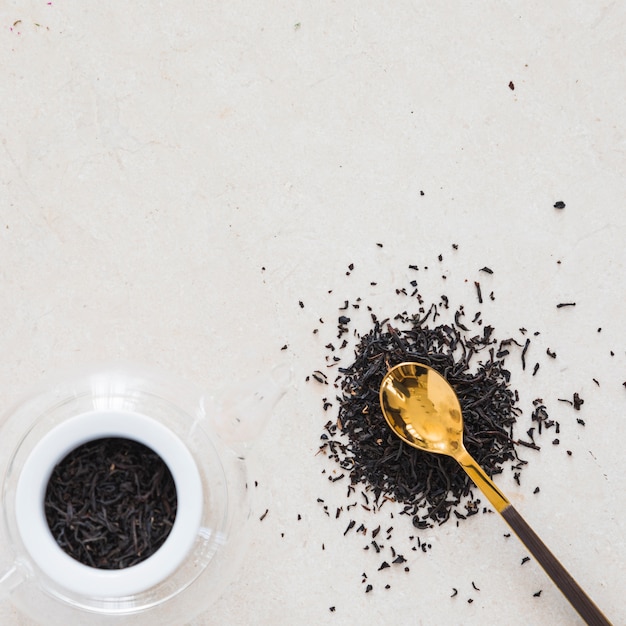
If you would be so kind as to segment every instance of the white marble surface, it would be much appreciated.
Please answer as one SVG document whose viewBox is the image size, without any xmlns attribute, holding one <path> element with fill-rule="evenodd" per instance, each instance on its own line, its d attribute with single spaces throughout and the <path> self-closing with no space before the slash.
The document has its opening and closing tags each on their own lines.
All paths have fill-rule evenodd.
<svg viewBox="0 0 626 626">
<path fill-rule="evenodd" d="M 0 10 L 0 339 L 0 401 L 6 407 L 47 372 L 100 359 L 121 358 L 161 365 L 196 383 L 215 388 L 287 358 L 292 364 L 296 380 L 257 448 L 258 502 L 269 514 L 256 525 L 245 566 L 224 597 L 193 624 L 576 624 L 577 616 L 535 563 L 519 564 L 525 552 L 495 516 L 477 516 L 457 528 L 450 524 L 429 532 L 430 553 L 411 553 L 411 573 L 388 571 L 387 581 L 357 535 L 343 536 L 345 524 L 325 517 L 317 497 L 340 503 L 344 493 L 319 472 L 328 465 L 315 454 L 326 415 L 320 405 L 326 391 L 304 377 L 324 365 L 324 345 L 332 335 L 331 324 L 344 300 L 359 296 L 390 316 L 408 305 L 393 290 L 412 279 L 408 264 L 430 265 L 419 285 L 433 299 L 442 293 L 477 310 L 473 281 L 478 279 L 497 296 L 480 309 L 502 338 L 522 327 L 541 332 L 528 355 L 542 364 L 536 377 L 518 371 L 514 381 L 524 401 L 541 396 L 564 427 L 561 446 L 544 445 L 524 472 L 521 487 L 506 477 L 500 482 L 515 504 L 615 624 L 626 622 L 625 480 L 620 443 L 626 407 L 626 331 L 623 321 L 626 261 L 625 4 L 618 2 L 501 3 L 353 2 L 103 2 L 3 0 Z M 556 400 L 578 391 L 585 400 L 580 428 L 570 407 Z M 25 625 L 5 602 L 0 608 L 0 623 Z M 375 589 L 366 596 L 360 573 L 366 572 Z M 547 346 L 559 353 L 554 362 L 544 357 Z M 555 309 L 562 301 L 576 301 L 576 308 Z M 477 274 L 485 264 L 494 275 Z"/>
</svg>

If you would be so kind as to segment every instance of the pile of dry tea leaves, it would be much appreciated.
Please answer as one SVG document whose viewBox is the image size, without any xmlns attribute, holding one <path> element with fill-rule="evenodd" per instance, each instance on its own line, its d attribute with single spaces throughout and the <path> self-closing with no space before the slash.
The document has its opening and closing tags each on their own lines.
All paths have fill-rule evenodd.
<svg viewBox="0 0 626 626">
<path fill-rule="evenodd" d="M 429 553 L 435 528 L 449 521 L 457 526 L 476 513 L 494 513 L 483 496 L 456 462 L 445 456 L 425 453 L 406 444 L 391 431 L 381 411 L 379 399 L 380 383 L 388 370 L 401 362 L 418 362 L 434 368 L 448 380 L 459 398 L 464 420 L 464 442 L 468 451 L 491 477 L 509 471 L 517 485 L 527 461 L 522 457 L 539 450 L 542 439 L 549 435 L 552 446 L 559 446 L 560 423 L 550 417 L 542 398 L 535 398 L 523 412 L 518 391 L 512 387 L 512 378 L 523 374 L 534 377 L 540 369 L 540 362 L 529 363 L 532 340 L 540 334 L 521 327 L 515 337 L 499 339 L 493 327 L 484 322 L 481 311 L 468 315 L 464 306 L 453 307 L 445 294 L 438 297 L 432 305 L 422 296 L 415 280 L 409 280 L 407 286 L 394 289 L 404 311 L 386 318 L 359 297 L 338 306 L 334 337 L 326 346 L 325 366 L 312 372 L 307 378 L 322 388 L 322 407 L 326 418 L 317 455 L 327 460 L 321 471 L 330 483 L 345 491 L 345 500 L 337 501 L 333 496 L 316 498 L 325 515 L 342 525 L 344 536 L 350 534 L 363 539 L 363 549 L 376 558 L 386 591 L 392 579 L 383 572 L 401 569 L 408 573 L 414 560 L 413 553 Z M 494 291 L 466 278 L 481 309 L 495 300 Z M 374 580 L 364 571 L 360 579 L 366 594 L 374 590 Z M 572 400 L 558 398 L 579 411 L 583 401 L 576 392 Z M 558 355 L 546 346 L 543 359 L 552 362 Z M 408 518 L 404 538 L 396 535 L 403 532 L 398 516 Z M 378 515 L 384 506 L 387 513 L 388 525 Z M 489 276 L 494 273 L 488 266 L 477 270 Z M 425 265 L 420 274 L 429 286 Z M 414 265 L 408 265 L 410 274 L 421 269 Z M 384 310 L 394 298 L 384 298 Z M 472 580 L 470 594 L 479 589 Z M 354 264 L 349 264 L 347 277 L 354 271 Z"/>
<path fill-rule="evenodd" d="M 371 303 L 352 297 L 337 308 L 337 324 L 313 328 L 313 334 L 328 337 L 328 330 L 335 332 L 326 345 L 325 364 L 306 378 L 320 387 L 325 421 L 316 455 L 323 459 L 321 472 L 332 486 L 329 493 L 316 499 L 324 514 L 340 524 L 344 534 L 363 541 L 362 549 L 375 558 L 377 579 L 387 591 L 400 571 L 409 572 L 419 554 L 431 552 L 437 527 L 448 522 L 458 526 L 476 513 L 494 513 L 479 490 L 453 459 L 420 451 L 406 444 L 389 428 L 380 408 L 379 394 L 381 382 L 388 370 L 403 361 L 427 364 L 445 377 L 457 394 L 463 414 L 465 448 L 490 477 L 506 472 L 519 486 L 527 455 L 539 451 L 547 436 L 551 447 L 561 446 L 561 424 L 550 416 L 542 398 L 522 399 L 512 384 L 523 374 L 535 378 L 542 364 L 555 362 L 558 354 L 539 339 L 540 354 L 533 345 L 540 332 L 520 327 L 513 337 L 501 338 L 483 318 L 482 310 L 495 302 L 493 270 L 486 266 L 477 270 L 476 279 L 464 278 L 453 283 L 478 303 L 478 312 L 469 315 L 463 305 L 453 306 L 446 295 L 424 298 L 415 276 L 430 294 L 440 293 L 439 277 L 452 288 L 451 276 L 439 254 L 434 272 L 426 266 L 408 265 L 407 284 L 384 292 L 376 281 L 369 281 Z M 473 580 L 470 586 L 452 587 L 451 598 L 462 594 L 470 605 L 480 589 Z M 366 562 L 360 581 L 366 594 L 373 591 L 377 585 Z M 579 412 L 584 400 L 575 392 L 572 398 L 557 398 Z M 391 302 L 400 303 L 400 313 L 390 317 Z M 556 303 L 556 309 L 572 309 L 574 302 Z M 331 492 L 340 489 L 345 495 L 337 500 Z M 346 277 L 355 273 L 355 264 L 349 264 Z M 577 417 L 575 423 L 584 428 L 585 421 Z M 453 257 L 458 253 L 458 244 L 452 244 Z M 533 486 L 532 494 L 539 494 L 540 486 Z M 526 379 L 526 393 L 533 393 Z M 563 450 L 571 458 L 572 450 Z M 520 564 L 530 561 L 526 555 Z M 539 589 L 532 596 L 542 596 Z"/>
<path fill-rule="evenodd" d="M 461 322 L 462 310 L 456 314 L 457 323 L 428 326 L 429 318 L 434 317 L 437 310 L 433 306 L 425 315 L 402 316 L 392 322 L 373 319 L 373 328 L 359 340 L 353 364 L 339 368 L 341 396 L 337 421 L 328 421 L 321 448 L 347 472 L 353 485 L 361 483 L 370 487 L 374 502 L 379 503 L 384 496 L 404 504 L 403 512 L 412 516 L 414 525 L 419 528 L 447 521 L 452 513 L 459 520 L 475 513 L 479 510 L 473 500 L 465 501 L 461 511 L 458 506 L 469 494 L 473 484 L 455 461 L 447 457 L 426 454 L 406 444 L 390 430 L 382 415 L 379 402 L 379 389 L 383 376 L 392 366 L 405 361 L 414 361 L 429 365 L 446 377 L 458 395 L 463 412 L 465 428 L 464 439 L 468 451 L 491 476 L 503 471 L 504 463 L 511 462 L 514 470 L 520 470 L 525 462 L 518 457 L 514 439 L 513 426 L 519 413 L 514 392 L 508 387 L 509 373 L 504 364 L 508 342 L 495 343 L 491 326 L 483 326 L 481 335 L 467 336 L 467 327 Z M 474 365 L 474 360 L 484 352 L 484 358 Z"/>
<path fill-rule="evenodd" d="M 376 510 L 389 500 L 401 504 L 401 513 L 410 516 L 416 528 L 423 529 L 444 523 L 452 517 L 457 522 L 479 512 L 481 497 L 474 497 L 475 486 L 454 460 L 444 456 L 427 454 L 406 444 L 389 429 L 380 409 L 379 389 L 383 376 L 392 366 L 405 361 L 419 362 L 431 366 L 447 379 L 459 397 L 464 419 L 464 441 L 468 451 L 491 477 L 510 468 L 517 483 L 526 461 L 517 454 L 521 448 L 541 449 L 534 440 L 549 428 L 559 433 L 560 425 L 550 418 L 541 398 L 534 400 L 530 423 L 521 439 L 513 429 L 521 414 L 518 393 L 510 387 L 511 374 L 505 360 L 516 352 L 524 371 L 530 340 L 525 329 L 520 329 L 520 338 L 497 339 L 493 327 L 484 323 L 480 313 L 467 320 L 463 305 L 453 312 L 446 296 L 441 296 L 439 303 L 426 306 L 414 280 L 412 294 L 406 289 L 396 289 L 397 294 L 410 297 L 416 312 L 405 311 L 382 321 L 367 307 L 371 320 L 370 329 L 362 335 L 351 328 L 350 308 L 358 309 L 365 305 L 359 300 L 351 305 L 347 300 L 338 315 L 338 345 L 332 342 L 325 345 L 328 352 L 326 374 L 320 368 L 311 374 L 314 380 L 338 391 L 335 398 L 323 397 L 323 407 L 326 412 L 338 405 L 337 417 L 326 422 L 319 451 L 334 461 L 341 473 L 330 479 L 334 482 L 345 477 L 349 479 L 348 498 L 359 486 L 367 501 L 367 509 Z M 356 337 L 352 361 L 344 365 L 346 349 L 351 335 Z M 479 283 L 474 281 L 478 303 L 484 304 Z M 333 381 L 328 377 L 331 371 L 337 373 Z M 539 368 L 538 362 L 532 370 L 533 377 Z"/>
</svg>

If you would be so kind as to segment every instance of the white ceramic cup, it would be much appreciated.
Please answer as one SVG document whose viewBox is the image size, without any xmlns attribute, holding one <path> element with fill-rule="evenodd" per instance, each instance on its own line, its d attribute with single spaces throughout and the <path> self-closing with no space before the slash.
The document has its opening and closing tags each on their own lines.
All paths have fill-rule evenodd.
<svg viewBox="0 0 626 626">
<path fill-rule="evenodd" d="M 158 421 L 139 413 L 117 410 L 96 410 L 80 414 L 61 423 L 48 432 L 35 446 L 24 464 L 16 490 L 16 516 L 19 533 L 26 549 L 32 559 L 45 575 L 69 591 L 91 597 L 108 598 L 129 596 L 146 590 L 164 580 L 174 572 L 187 557 L 197 536 L 201 522 L 203 503 L 202 485 L 198 469 L 191 453 L 178 436 Z M 137 565 L 117 570 L 102 570 L 85 565 L 71 557 L 57 544 L 47 523 L 44 508 L 45 491 L 53 469 L 69 452 L 90 441 L 110 437 L 132 439 L 148 447 L 158 454 L 168 467 L 174 480 L 177 494 L 177 514 L 171 531 L 164 543 L 155 553 Z"/>
</svg>

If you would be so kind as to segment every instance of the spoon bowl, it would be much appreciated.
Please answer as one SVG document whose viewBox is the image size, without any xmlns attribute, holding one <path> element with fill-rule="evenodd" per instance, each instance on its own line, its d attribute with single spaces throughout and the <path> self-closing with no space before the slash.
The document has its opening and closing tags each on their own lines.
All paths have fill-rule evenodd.
<svg viewBox="0 0 626 626">
<path fill-rule="evenodd" d="M 431 367 L 418 363 L 406 362 L 391 368 L 383 378 L 380 388 L 380 404 L 383 415 L 393 432 L 408 444 L 422 451 L 450 456 L 455 459 L 501 515 L 581 616 L 589 624 L 601 626 L 611 625 L 607 619 L 511 504 L 504 495 L 467 451 L 463 444 L 463 422 L 461 406 L 455 391 L 446 379 Z"/>
<path fill-rule="evenodd" d="M 383 414 L 388 424 L 395 433 L 407 443 L 424 451 L 455 456 L 463 447 L 463 422 L 460 404 L 456 395 L 444 377 L 430 367 L 416 363 L 402 363 L 386 375 L 381 385 L 380 398 Z"/>
</svg>

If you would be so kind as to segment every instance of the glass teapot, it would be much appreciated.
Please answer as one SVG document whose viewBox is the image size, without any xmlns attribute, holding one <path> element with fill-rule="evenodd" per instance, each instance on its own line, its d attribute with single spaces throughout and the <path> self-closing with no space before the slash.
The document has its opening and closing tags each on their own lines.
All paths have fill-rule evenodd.
<svg viewBox="0 0 626 626">
<path fill-rule="evenodd" d="M 2 492 L 2 514 L 0 520 L 0 599 L 8 596 L 15 607 L 31 619 L 47 625 L 174 624 L 184 623 L 205 609 L 220 595 L 243 556 L 247 536 L 246 527 L 253 505 L 247 477 L 246 456 L 276 404 L 289 385 L 290 371 L 285 365 L 274 368 L 269 375 L 217 402 L 188 384 L 156 370 L 126 365 L 108 365 L 67 377 L 39 389 L 6 414 L 0 424 L 0 476 Z M 138 564 L 119 569 L 100 569 L 83 564 L 66 553 L 57 543 L 48 526 L 44 510 L 45 491 L 55 465 L 83 443 L 109 437 L 131 439 L 155 451 L 167 465 L 175 483 L 178 509 L 169 535 L 159 550 Z"/>
</svg>

